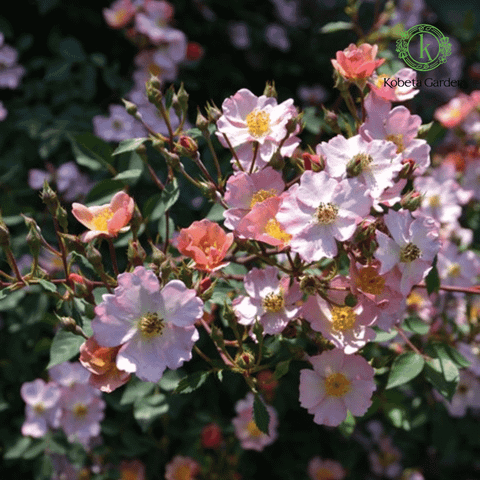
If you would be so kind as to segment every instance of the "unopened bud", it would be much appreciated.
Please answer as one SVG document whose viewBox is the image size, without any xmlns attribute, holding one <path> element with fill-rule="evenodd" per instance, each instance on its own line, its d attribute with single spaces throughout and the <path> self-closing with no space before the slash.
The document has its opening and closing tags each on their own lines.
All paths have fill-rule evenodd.
<svg viewBox="0 0 480 480">
<path fill-rule="evenodd" d="M 288 120 L 286 126 L 286 130 L 289 135 L 294 133 L 296 134 L 300 133 L 303 129 L 304 125 L 303 119 L 304 113 L 302 112 L 295 117 Z"/>
<path fill-rule="evenodd" d="M 152 250 L 151 259 L 152 257 L 152 261 L 158 268 L 165 261 L 166 257 L 164 253 L 150 241 L 150 245 Z"/>
<path fill-rule="evenodd" d="M 138 111 L 137 107 L 134 103 L 129 101 L 125 99 L 122 99 L 122 101 L 128 114 L 134 117 L 135 117 Z"/>
<path fill-rule="evenodd" d="M 325 160 L 323 156 L 316 155 L 306 152 L 302 154 L 302 158 L 304 165 L 305 170 L 311 170 L 315 172 L 319 172 L 324 170 L 325 166 Z"/>
<path fill-rule="evenodd" d="M 414 211 L 419 208 L 421 204 L 423 199 L 423 195 L 416 191 L 410 191 L 403 195 L 400 201 L 401 206 L 406 209 L 410 211 Z"/>
<path fill-rule="evenodd" d="M 244 351 L 236 355 L 235 362 L 241 369 L 249 369 L 255 365 L 255 355 L 250 351 L 246 349 Z"/>
<path fill-rule="evenodd" d="M 177 171 L 179 167 L 180 163 L 180 159 L 178 155 L 163 148 L 161 152 L 164 157 L 168 165 L 175 171 Z"/>
<path fill-rule="evenodd" d="M 355 177 L 361 174 L 363 170 L 363 164 L 362 159 L 360 155 L 356 155 L 347 163 L 346 168 L 347 177 L 350 178 Z"/>
<path fill-rule="evenodd" d="M 333 129 L 338 128 L 338 115 L 333 111 L 329 110 L 322 105 L 322 108 L 324 116 L 324 120 L 327 125 L 331 128 Z"/>
<path fill-rule="evenodd" d="M 402 161 L 403 165 L 404 164 L 402 169 L 399 173 L 399 178 L 405 179 L 410 178 L 417 166 L 417 165 L 413 159 L 409 158 Z"/>
<path fill-rule="evenodd" d="M 212 122 L 216 123 L 218 119 L 222 116 L 222 112 L 214 103 L 211 105 L 207 102 L 206 108 L 208 119 L 211 123 Z"/>
<path fill-rule="evenodd" d="M 203 132 L 208 130 L 209 123 L 207 119 L 201 112 L 199 107 L 197 111 L 196 126 Z"/>
<path fill-rule="evenodd" d="M 96 270 L 98 270 L 103 273 L 104 269 L 102 261 L 102 256 L 98 249 L 95 248 L 92 243 L 88 243 L 86 249 L 86 256 L 88 260 Z"/>
<path fill-rule="evenodd" d="M 63 231 L 66 232 L 68 231 L 68 224 L 67 213 L 65 209 L 59 205 L 58 206 L 56 210 L 56 216 L 59 224 Z"/>
<path fill-rule="evenodd" d="M 375 235 L 376 228 L 376 224 L 375 220 L 371 219 L 364 219 L 358 226 L 354 237 L 356 242 L 360 242 L 370 238 Z"/>
<path fill-rule="evenodd" d="M 8 247 L 10 244 L 10 234 L 8 228 L 2 219 L 0 222 L 0 246 L 4 247 Z"/>
<path fill-rule="evenodd" d="M 64 240 L 67 250 L 71 252 L 73 251 L 85 256 L 86 255 L 85 251 L 85 247 L 83 243 L 81 242 L 77 236 L 63 233 L 61 235 Z"/>
<path fill-rule="evenodd" d="M 42 200 L 45 204 L 49 210 L 50 214 L 54 215 L 57 207 L 59 203 L 57 195 L 55 191 L 51 188 L 45 179 L 42 191 L 40 194 Z"/>
<path fill-rule="evenodd" d="M 267 81 L 266 84 L 263 94 L 264 95 L 268 97 L 278 98 L 278 95 L 275 87 L 275 83 L 273 80 L 270 82 Z"/>
<path fill-rule="evenodd" d="M 138 240 L 130 240 L 128 244 L 127 253 L 127 257 L 130 263 L 131 263 L 135 266 L 142 266 L 146 258 L 146 253 Z"/>
<path fill-rule="evenodd" d="M 188 101 L 189 95 L 185 89 L 184 86 L 183 82 L 182 82 L 179 89 L 177 93 L 177 98 L 180 106 L 183 113 L 186 114 L 188 109 Z"/>
<path fill-rule="evenodd" d="M 134 235 L 134 237 L 136 236 L 143 222 L 143 218 L 141 213 L 136 203 L 135 205 L 131 221 L 130 222 L 130 226 L 132 231 Z"/>
<path fill-rule="evenodd" d="M 175 144 L 175 151 L 179 154 L 188 157 L 192 157 L 196 155 L 198 151 L 198 145 L 196 141 L 190 137 L 185 135 L 181 135 L 179 139 L 178 143 Z"/>
<path fill-rule="evenodd" d="M 300 288 L 302 292 L 308 295 L 314 295 L 323 288 L 323 284 L 319 278 L 313 275 L 305 275 L 300 278 Z"/>
<path fill-rule="evenodd" d="M 219 426 L 215 423 L 210 423 L 203 428 L 201 432 L 201 444 L 203 448 L 214 449 L 218 449 L 222 445 L 223 441 L 222 431 Z"/>
</svg>

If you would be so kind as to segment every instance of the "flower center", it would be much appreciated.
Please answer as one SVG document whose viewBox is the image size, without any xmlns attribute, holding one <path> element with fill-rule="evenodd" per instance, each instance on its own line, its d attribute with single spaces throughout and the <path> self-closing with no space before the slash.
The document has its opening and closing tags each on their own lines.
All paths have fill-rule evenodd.
<svg viewBox="0 0 480 480">
<path fill-rule="evenodd" d="M 449 267 L 448 272 L 448 276 L 452 277 L 457 278 L 461 276 L 461 267 L 458 263 L 454 263 Z"/>
<path fill-rule="evenodd" d="M 333 223 L 336 219 L 338 214 L 338 206 L 334 204 L 330 203 L 325 203 L 321 202 L 317 208 L 315 213 L 315 217 L 318 223 L 322 225 L 329 225 Z"/>
<path fill-rule="evenodd" d="M 359 273 L 358 277 L 356 281 L 357 287 L 361 290 L 367 293 L 378 295 L 383 292 L 385 283 L 385 279 L 377 273 L 376 269 L 370 266 L 368 266 L 361 269 Z"/>
<path fill-rule="evenodd" d="M 370 155 L 363 152 L 361 152 L 352 157 L 351 161 L 360 164 L 361 170 L 368 168 L 369 166 L 373 161 L 373 157 Z"/>
<path fill-rule="evenodd" d="M 396 154 L 400 153 L 404 151 L 405 149 L 404 143 L 403 140 L 403 134 L 390 134 L 386 136 L 386 140 L 389 141 L 393 142 L 397 147 Z"/>
<path fill-rule="evenodd" d="M 430 197 L 428 201 L 430 207 L 435 208 L 440 206 L 441 202 L 440 200 L 440 196 L 437 194 L 435 194 Z"/>
<path fill-rule="evenodd" d="M 406 300 L 407 307 L 408 306 L 420 307 L 423 305 L 424 301 L 423 297 L 417 293 L 415 292 L 411 292 L 408 296 Z"/>
<path fill-rule="evenodd" d="M 82 418 L 85 417 L 88 412 L 88 409 L 86 405 L 82 403 L 79 403 L 75 404 L 72 411 L 73 411 L 74 416 L 78 418 Z"/>
<path fill-rule="evenodd" d="M 270 132 L 270 117 L 268 113 L 261 110 L 254 110 L 247 115 L 246 120 L 247 126 L 250 134 L 255 137 L 262 137 L 266 135 Z"/>
<path fill-rule="evenodd" d="M 285 232 L 278 221 L 274 217 L 273 219 L 268 220 L 265 226 L 265 233 L 271 237 L 281 241 L 284 243 L 288 243 L 291 239 L 292 235 Z"/>
<path fill-rule="evenodd" d="M 164 327 L 164 323 L 163 319 L 159 317 L 156 313 L 149 312 L 143 317 L 142 317 L 139 323 L 139 327 L 140 331 L 145 337 L 150 338 L 156 337 L 162 333 Z"/>
<path fill-rule="evenodd" d="M 33 406 L 33 410 L 39 415 L 43 414 L 45 412 L 45 408 L 44 404 L 40 402 L 41 403 L 38 403 Z"/>
<path fill-rule="evenodd" d="M 151 75 L 155 76 L 160 77 L 162 73 L 162 71 L 161 67 L 154 63 L 150 63 L 148 66 L 148 70 Z"/>
<path fill-rule="evenodd" d="M 375 82 L 375 86 L 378 88 L 382 88 L 384 85 L 384 79 L 389 79 L 389 76 L 385 74 L 380 74 L 382 75 L 379 75 Z"/>
<path fill-rule="evenodd" d="M 398 459 L 398 455 L 394 454 L 396 453 L 388 452 L 384 451 L 384 452 L 379 453 L 379 461 L 382 466 L 387 467 L 395 463 Z"/>
<path fill-rule="evenodd" d="M 356 315 L 352 308 L 348 306 L 339 307 L 334 305 L 331 311 L 333 328 L 333 329 L 337 331 L 342 331 L 350 330 L 354 325 L 356 321 Z"/>
<path fill-rule="evenodd" d="M 411 243 L 409 243 L 403 247 L 400 251 L 400 261 L 405 263 L 409 263 L 421 257 L 422 253 L 420 249 L 415 245 Z"/>
<path fill-rule="evenodd" d="M 280 311 L 284 308 L 284 303 L 283 292 L 275 293 L 271 292 L 265 296 L 262 302 L 263 307 L 267 312 L 271 312 L 276 313 Z"/>
<path fill-rule="evenodd" d="M 176 480 L 191 480 L 192 478 L 192 474 L 191 469 L 189 465 L 180 465 L 175 471 L 174 477 L 172 477 Z"/>
<path fill-rule="evenodd" d="M 108 221 L 114 216 L 114 212 L 108 207 L 98 212 L 97 212 L 91 222 L 95 230 L 99 231 L 108 232 Z"/>
<path fill-rule="evenodd" d="M 327 468 L 323 467 L 322 467 L 315 471 L 315 480 L 335 480 L 335 477 L 331 470 Z"/>
<path fill-rule="evenodd" d="M 269 198 L 275 197 L 277 192 L 273 189 L 267 190 L 269 191 L 265 190 L 262 189 L 253 194 L 250 205 L 250 209 L 252 209 L 255 204 L 260 203 Z"/>
<path fill-rule="evenodd" d="M 341 373 L 335 373 L 328 376 L 325 380 L 325 388 L 327 395 L 335 397 L 341 397 L 345 395 L 350 389 L 350 381 Z"/>
<path fill-rule="evenodd" d="M 123 122 L 117 119 L 112 122 L 112 126 L 114 130 L 119 131 L 123 130 L 124 126 Z"/>
<path fill-rule="evenodd" d="M 250 420 L 248 424 L 247 423 L 246 428 L 249 434 L 253 437 L 258 437 L 262 435 L 263 433 L 257 426 L 254 420 Z"/>
</svg>

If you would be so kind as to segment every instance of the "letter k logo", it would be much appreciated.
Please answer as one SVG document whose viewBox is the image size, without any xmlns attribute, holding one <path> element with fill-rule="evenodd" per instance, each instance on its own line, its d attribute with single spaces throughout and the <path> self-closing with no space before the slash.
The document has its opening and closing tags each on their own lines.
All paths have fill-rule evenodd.
<svg viewBox="0 0 480 480">
<path fill-rule="evenodd" d="M 426 46 L 424 46 L 423 39 L 423 34 L 424 33 L 420 34 L 420 58 L 424 59 L 423 54 L 424 51 L 426 53 L 431 63 L 432 59 L 429 53 L 428 48 L 430 45 L 431 44 L 426 44 Z"/>
</svg>

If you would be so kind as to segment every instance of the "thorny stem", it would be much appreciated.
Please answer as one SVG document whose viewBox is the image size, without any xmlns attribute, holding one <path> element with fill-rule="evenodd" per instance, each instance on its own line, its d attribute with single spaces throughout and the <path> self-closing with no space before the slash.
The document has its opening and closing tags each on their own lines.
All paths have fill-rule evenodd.
<svg viewBox="0 0 480 480">
<path fill-rule="evenodd" d="M 60 234 L 60 229 L 56 215 L 55 213 L 53 216 L 54 227 L 60 249 L 62 261 L 65 273 L 65 276 L 67 280 L 67 283 L 73 291 L 74 286 L 72 281 L 70 280 L 69 275 L 67 260 L 67 254 L 64 242 Z"/>
<path fill-rule="evenodd" d="M 4 249 L 5 252 L 9 263 L 12 269 L 13 270 L 18 281 L 24 285 L 26 285 L 26 283 L 19 271 L 15 258 L 9 246 L 5 246 Z"/>
<path fill-rule="evenodd" d="M 220 356 L 226 365 L 231 366 L 235 366 L 235 362 L 227 352 L 224 353 L 220 347 L 214 342 L 215 345 Z M 200 321 L 203 327 L 207 332 L 211 339 L 211 335 L 212 331 L 206 321 L 202 318 Z"/>
<path fill-rule="evenodd" d="M 109 246 L 110 255 L 115 276 L 118 277 L 119 273 L 118 265 L 116 255 L 115 248 L 113 244 L 113 242 L 111 238 L 107 238 L 107 242 Z"/>
<path fill-rule="evenodd" d="M 413 351 L 424 358 L 426 360 L 432 360 L 429 356 L 421 352 L 408 338 L 402 328 L 397 325 L 394 326 L 394 327 L 402 338 Z"/>
</svg>

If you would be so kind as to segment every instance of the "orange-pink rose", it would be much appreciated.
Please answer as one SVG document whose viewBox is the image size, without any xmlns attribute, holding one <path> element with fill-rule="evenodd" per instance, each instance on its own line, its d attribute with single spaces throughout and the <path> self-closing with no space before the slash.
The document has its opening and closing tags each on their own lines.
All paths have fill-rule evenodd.
<svg viewBox="0 0 480 480">
<path fill-rule="evenodd" d="M 176 242 L 176 246 L 181 253 L 193 259 L 196 263 L 195 267 L 199 270 L 211 272 L 227 265 L 229 263 L 221 263 L 233 242 L 234 237 L 232 233 L 226 234 L 224 230 L 217 224 L 207 219 L 203 220 L 194 222 L 187 228 L 181 230 Z"/>
<path fill-rule="evenodd" d="M 334 67 L 345 79 L 353 81 L 364 80 L 371 76 L 376 68 L 384 63 L 385 59 L 375 59 L 378 50 L 378 46 L 365 43 L 358 47 L 352 43 L 344 51 L 337 51 L 336 58 L 331 60 Z"/>
<path fill-rule="evenodd" d="M 82 344 L 80 348 L 80 356 L 79 361 L 85 368 L 91 372 L 89 383 L 102 391 L 109 393 L 129 381 L 131 376 L 130 374 L 117 368 L 116 363 L 116 357 L 121 345 L 116 347 L 103 347 L 98 344 L 94 337 L 90 337 L 87 341 Z"/>
<path fill-rule="evenodd" d="M 72 203 L 72 213 L 76 219 L 90 230 L 82 235 L 82 241 L 89 242 L 98 236 L 116 237 L 120 231 L 121 232 L 128 230 L 127 225 L 132 217 L 134 209 L 134 202 L 132 198 L 122 191 L 115 194 L 110 203 L 105 205 L 89 207 L 78 203 Z"/>
</svg>

